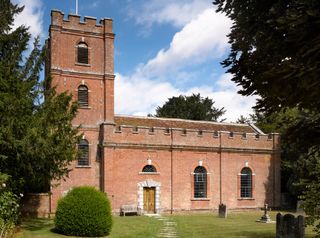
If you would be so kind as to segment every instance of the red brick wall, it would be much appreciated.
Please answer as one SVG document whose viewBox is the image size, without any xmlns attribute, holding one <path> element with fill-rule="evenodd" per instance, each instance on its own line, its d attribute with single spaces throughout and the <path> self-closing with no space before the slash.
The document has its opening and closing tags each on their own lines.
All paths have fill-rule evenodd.
<svg viewBox="0 0 320 238">
<path fill-rule="evenodd" d="M 22 204 L 21 209 L 21 213 L 25 216 L 37 217 L 41 217 L 46 218 L 50 216 L 50 195 L 47 193 L 40 193 L 36 194 L 32 193 L 34 194 L 27 194 L 22 198 L 21 203 Z"/>
<path fill-rule="evenodd" d="M 171 210 L 171 151 L 163 149 L 137 148 L 128 148 L 106 147 L 104 150 L 104 178 L 105 190 L 112 203 L 113 211 L 118 212 L 121 205 L 130 204 L 137 204 L 137 183 L 150 179 L 161 183 L 161 210 L 166 211 Z M 279 206 L 279 201 L 273 201 L 273 195 L 279 196 L 280 192 L 276 193 L 273 192 L 273 173 L 271 160 L 272 156 L 269 154 L 235 153 L 228 152 L 221 155 L 222 167 L 222 203 L 227 204 L 228 208 L 232 209 L 247 208 L 255 208 L 262 207 L 265 202 L 272 206 Z M 202 152 L 178 150 L 172 152 L 173 175 L 172 179 L 173 201 L 173 211 L 204 209 L 217 209 L 220 202 L 220 156 L 218 152 Z M 207 169 L 208 175 L 208 180 L 207 199 L 193 199 L 193 171 L 199 164 L 199 160 L 203 161 L 203 166 Z M 253 199 L 248 200 L 240 199 L 239 190 L 239 174 L 242 168 L 246 166 L 246 162 L 253 172 Z M 70 179 L 60 187 L 66 189 L 73 186 L 84 184 L 90 184 L 84 168 L 74 170 L 71 174 Z M 141 173 L 142 169 L 147 163 L 148 158 L 152 160 L 152 164 L 156 167 L 159 174 L 155 174 L 149 175 Z M 99 188 L 99 184 L 92 184 Z M 57 195 L 57 190 L 53 193 Z M 279 183 L 279 179 L 275 182 Z"/>
</svg>

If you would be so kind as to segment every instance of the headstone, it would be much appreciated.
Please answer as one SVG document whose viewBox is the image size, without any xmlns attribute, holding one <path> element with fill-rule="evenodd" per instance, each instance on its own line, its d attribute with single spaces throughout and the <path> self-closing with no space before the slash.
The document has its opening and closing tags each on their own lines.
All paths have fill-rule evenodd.
<svg viewBox="0 0 320 238">
<path fill-rule="evenodd" d="M 296 226 L 295 233 L 297 234 L 296 237 L 299 238 L 303 238 L 305 234 L 305 221 L 304 216 L 300 215 L 296 218 Z"/>
<path fill-rule="evenodd" d="M 304 217 L 299 215 L 296 219 L 292 214 L 285 214 L 283 217 L 279 212 L 277 215 L 276 234 L 276 238 L 304 238 L 305 229 L 304 222 Z"/>
<path fill-rule="evenodd" d="M 226 218 L 227 216 L 227 212 L 226 205 L 224 204 L 219 204 L 219 217 L 222 218 Z"/>
<path fill-rule="evenodd" d="M 282 236 L 284 232 L 283 229 L 283 217 L 281 213 L 277 213 L 276 220 L 276 238 L 280 238 L 284 237 Z"/>
</svg>

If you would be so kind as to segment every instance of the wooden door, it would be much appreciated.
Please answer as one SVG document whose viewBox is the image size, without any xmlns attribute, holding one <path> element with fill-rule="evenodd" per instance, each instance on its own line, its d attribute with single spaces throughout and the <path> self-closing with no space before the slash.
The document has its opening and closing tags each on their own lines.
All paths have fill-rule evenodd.
<svg viewBox="0 0 320 238">
<path fill-rule="evenodd" d="M 149 213 L 155 213 L 155 188 L 153 187 L 149 188 L 144 188 L 144 212 Z"/>
</svg>

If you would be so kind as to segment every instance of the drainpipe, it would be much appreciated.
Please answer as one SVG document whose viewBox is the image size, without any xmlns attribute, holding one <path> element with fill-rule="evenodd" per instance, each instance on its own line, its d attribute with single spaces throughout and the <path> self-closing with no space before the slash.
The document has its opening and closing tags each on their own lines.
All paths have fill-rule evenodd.
<svg viewBox="0 0 320 238">
<path fill-rule="evenodd" d="M 222 144 L 221 132 L 219 132 L 219 158 L 220 174 L 219 179 L 220 184 L 219 188 L 220 186 L 220 204 L 222 204 L 222 147 L 221 142 Z"/>
<path fill-rule="evenodd" d="M 104 46 L 103 47 L 104 53 L 104 57 L 103 74 L 103 101 L 104 99 L 103 109 L 104 123 L 106 120 L 106 88 L 106 38 L 105 34 L 106 32 L 106 21 L 107 20 L 103 19 L 103 24 L 104 28 L 103 35 L 103 42 Z"/>
<path fill-rule="evenodd" d="M 171 127 L 171 142 L 170 151 L 171 167 L 171 208 L 170 212 L 172 215 L 173 211 L 173 130 Z"/>
<path fill-rule="evenodd" d="M 276 173 L 275 175 L 276 167 L 275 169 L 276 165 L 276 159 L 277 153 L 276 155 L 275 139 L 275 134 L 272 134 L 273 140 L 273 154 L 272 158 L 273 168 L 273 207 L 275 207 L 275 199 L 276 201 L 275 197 L 276 189 L 275 191 L 276 177 Z"/>
<path fill-rule="evenodd" d="M 49 211 L 48 218 L 51 218 L 52 208 L 52 203 L 51 205 L 52 199 L 52 187 L 50 184 L 49 198 Z"/>
</svg>

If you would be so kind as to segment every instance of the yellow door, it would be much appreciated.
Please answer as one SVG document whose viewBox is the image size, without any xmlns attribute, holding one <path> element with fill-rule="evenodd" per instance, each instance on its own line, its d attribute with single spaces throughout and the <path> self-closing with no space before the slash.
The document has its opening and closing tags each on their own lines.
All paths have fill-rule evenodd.
<svg viewBox="0 0 320 238">
<path fill-rule="evenodd" d="M 144 188 L 144 212 L 149 213 L 155 213 L 155 189 L 154 187 L 152 188 Z"/>
</svg>

